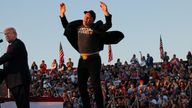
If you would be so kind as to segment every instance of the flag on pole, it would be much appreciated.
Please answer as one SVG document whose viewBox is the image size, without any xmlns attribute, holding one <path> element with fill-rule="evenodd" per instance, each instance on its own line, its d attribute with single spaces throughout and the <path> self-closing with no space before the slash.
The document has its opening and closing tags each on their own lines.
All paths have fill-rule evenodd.
<svg viewBox="0 0 192 108">
<path fill-rule="evenodd" d="M 60 41 L 59 54 L 59 64 L 62 64 L 64 61 L 64 54 L 61 42 Z"/>
<path fill-rule="evenodd" d="M 112 50 L 111 45 L 108 45 L 108 62 L 111 62 L 113 59 Z"/>
<path fill-rule="evenodd" d="M 164 55 L 164 53 L 163 44 L 162 39 L 160 34 L 160 58 L 163 59 Z"/>
</svg>

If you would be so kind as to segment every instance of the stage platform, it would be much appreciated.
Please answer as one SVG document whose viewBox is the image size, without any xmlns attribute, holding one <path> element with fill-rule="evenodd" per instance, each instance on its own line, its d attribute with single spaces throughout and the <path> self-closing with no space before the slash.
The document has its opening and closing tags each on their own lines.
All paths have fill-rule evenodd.
<svg viewBox="0 0 192 108">
<path fill-rule="evenodd" d="M 57 98 L 49 97 L 34 97 L 30 98 L 30 108 L 63 108 L 63 99 L 61 97 Z M 0 98 L 0 103 L 1 101 L 0 105 L 1 104 L 0 108 L 16 108 L 16 105 L 14 100 L 10 98 L 9 99 L 5 98 Z"/>
</svg>

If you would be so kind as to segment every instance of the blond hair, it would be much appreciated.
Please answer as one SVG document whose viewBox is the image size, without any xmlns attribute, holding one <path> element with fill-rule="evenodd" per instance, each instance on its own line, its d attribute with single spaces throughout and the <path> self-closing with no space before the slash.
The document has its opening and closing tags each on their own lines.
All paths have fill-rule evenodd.
<svg viewBox="0 0 192 108">
<path fill-rule="evenodd" d="M 11 32 L 9 31 L 13 32 L 17 37 L 17 33 L 15 28 L 11 27 L 8 27 L 4 29 L 4 33 Z"/>
</svg>

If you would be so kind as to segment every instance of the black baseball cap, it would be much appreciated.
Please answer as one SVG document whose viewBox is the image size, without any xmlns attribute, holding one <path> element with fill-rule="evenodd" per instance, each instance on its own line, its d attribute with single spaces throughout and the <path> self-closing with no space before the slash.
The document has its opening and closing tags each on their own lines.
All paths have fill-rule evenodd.
<svg viewBox="0 0 192 108">
<path fill-rule="evenodd" d="M 96 19 L 96 15 L 94 11 L 92 10 L 88 10 L 90 11 L 84 11 L 84 14 L 89 13 L 91 13 L 89 14 L 93 17 L 94 21 Z"/>
</svg>

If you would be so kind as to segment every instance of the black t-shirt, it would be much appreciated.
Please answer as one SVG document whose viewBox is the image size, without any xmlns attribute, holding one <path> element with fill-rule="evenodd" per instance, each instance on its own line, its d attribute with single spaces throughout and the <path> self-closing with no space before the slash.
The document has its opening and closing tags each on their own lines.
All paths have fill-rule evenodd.
<svg viewBox="0 0 192 108">
<path fill-rule="evenodd" d="M 91 53 L 98 52 L 100 50 L 99 47 L 99 41 L 98 37 L 99 38 L 94 31 L 94 30 L 88 27 L 81 26 L 78 30 L 78 45 L 80 53 Z"/>
</svg>

